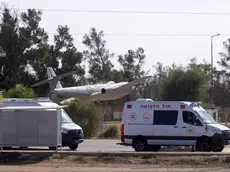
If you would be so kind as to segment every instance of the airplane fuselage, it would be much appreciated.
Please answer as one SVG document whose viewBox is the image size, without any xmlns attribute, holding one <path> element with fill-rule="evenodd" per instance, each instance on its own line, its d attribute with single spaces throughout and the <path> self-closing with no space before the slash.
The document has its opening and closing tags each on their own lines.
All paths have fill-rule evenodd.
<svg viewBox="0 0 230 172">
<path fill-rule="evenodd" d="M 94 93 L 99 92 L 103 92 L 103 89 L 107 90 L 106 91 L 104 98 L 107 99 L 107 98 L 105 97 L 110 96 L 108 97 L 110 100 L 112 95 L 108 92 L 110 91 L 128 83 L 129 82 L 122 82 L 118 83 L 110 82 L 112 83 L 100 84 L 92 85 L 80 86 L 72 87 L 58 88 L 54 89 L 53 93 L 61 96 L 70 97 L 75 97 L 79 99 L 88 99 L 89 96 Z M 118 94 L 117 92 L 115 96 L 113 92 L 113 96 L 115 99 L 118 95 L 119 97 L 119 92 Z M 127 94 L 127 90 L 126 92 L 125 94 Z M 123 96 L 123 93 L 121 93 L 122 94 Z"/>
<path fill-rule="evenodd" d="M 131 93 L 137 84 L 141 83 L 142 82 L 148 78 L 150 78 L 150 76 L 146 76 L 135 80 L 130 82 L 125 82 L 115 83 L 114 81 L 110 81 L 106 83 L 102 84 L 100 84 L 81 86 L 67 87 L 63 88 L 60 82 L 60 78 L 61 79 L 68 76 L 73 74 L 74 72 L 73 71 L 62 74 L 57 76 L 54 71 L 51 67 L 47 67 L 47 74 L 48 78 L 37 83 L 32 85 L 31 87 L 34 87 L 45 84 L 49 83 L 50 90 L 52 97 L 56 97 L 54 95 L 66 97 L 68 100 L 72 99 L 72 100 L 77 98 L 77 99 L 89 101 L 102 101 L 113 100 L 121 98 Z"/>
</svg>

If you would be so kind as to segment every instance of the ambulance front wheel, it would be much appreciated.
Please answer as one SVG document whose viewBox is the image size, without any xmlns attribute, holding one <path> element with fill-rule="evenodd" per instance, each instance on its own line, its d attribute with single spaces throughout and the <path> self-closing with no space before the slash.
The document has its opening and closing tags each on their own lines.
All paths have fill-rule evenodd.
<svg viewBox="0 0 230 172">
<path fill-rule="evenodd" d="M 78 148 L 78 144 L 72 144 L 74 145 L 69 145 L 70 150 L 76 150 Z"/>
<path fill-rule="evenodd" d="M 143 137 L 138 137 L 134 139 L 133 142 L 133 147 L 135 151 L 147 151 L 148 149 L 148 145 L 146 139 Z"/>
<path fill-rule="evenodd" d="M 212 151 L 215 152 L 222 152 L 224 148 L 224 146 L 222 145 L 220 146 L 218 146 L 212 147 Z"/>
</svg>

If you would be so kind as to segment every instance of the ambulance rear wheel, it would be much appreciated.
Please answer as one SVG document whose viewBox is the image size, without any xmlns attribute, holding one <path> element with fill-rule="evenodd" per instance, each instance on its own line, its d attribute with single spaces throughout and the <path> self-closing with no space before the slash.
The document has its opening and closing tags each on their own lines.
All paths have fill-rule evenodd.
<svg viewBox="0 0 230 172">
<path fill-rule="evenodd" d="M 138 137 L 134 139 L 133 143 L 133 147 L 135 151 L 140 151 L 138 152 L 143 151 L 147 151 L 148 149 L 148 145 L 146 139 L 142 137 Z"/>
<path fill-rule="evenodd" d="M 210 140 L 207 138 L 203 138 L 199 140 L 197 144 L 196 149 L 199 151 L 206 152 L 210 152 L 211 151 L 211 147 Z"/>
<path fill-rule="evenodd" d="M 159 145 L 149 145 L 148 147 L 148 151 L 151 151 L 156 152 L 160 150 L 161 148 L 161 146 Z"/>
</svg>

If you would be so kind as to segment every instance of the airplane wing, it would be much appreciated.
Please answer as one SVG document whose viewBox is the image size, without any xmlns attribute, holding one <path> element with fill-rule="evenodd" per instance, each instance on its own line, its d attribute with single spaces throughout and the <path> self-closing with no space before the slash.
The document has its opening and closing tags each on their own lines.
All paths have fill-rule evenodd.
<svg viewBox="0 0 230 172">
<path fill-rule="evenodd" d="M 71 102 L 73 100 L 75 100 L 75 98 L 71 97 L 73 98 L 69 98 L 64 100 L 59 103 L 62 104 L 66 104 L 67 102 L 67 104 Z"/>
<path fill-rule="evenodd" d="M 153 77 L 151 76 L 147 76 L 140 78 L 130 82 L 126 84 L 113 89 L 113 86 L 110 86 L 104 89 L 111 89 L 109 90 L 115 93 L 123 92 L 128 89 L 131 90 L 133 86 L 135 86 L 140 83 L 146 80 L 147 79 Z M 106 94 L 102 94 L 101 92 L 95 92 L 97 93 L 93 93 L 90 95 L 90 99 L 100 99 L 102 97 L 106 96 Z M 129 92 L 126 93 L 129 94 Z"/>
<path fill-rule="evenodd" d="M 132 87 L 146 80 L 147 79 L 151 78 L 153 76 L 146 76 L 141 78 L 140 78 L 130 82 L 118 88 L 119 89 L 131 88 Z"/>
</svg>

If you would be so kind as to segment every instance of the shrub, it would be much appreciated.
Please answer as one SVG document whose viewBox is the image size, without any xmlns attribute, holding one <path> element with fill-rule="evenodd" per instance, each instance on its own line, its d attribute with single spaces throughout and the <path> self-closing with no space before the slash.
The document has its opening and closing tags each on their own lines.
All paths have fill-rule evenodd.
<svg viewBox="0 0 230 172">
<path fill-rule="evenodd" d="M 36 95 L 33 89 L 28 87 L 23 86 L 25 85 L 20 84 L 16 84 L 15 87 L 11 88 L 10 89 L 6 91 L 7 90 L 3 90 L 3 97 L 6 98 L 35 98 L 36 96 Z"/>
<path fill-rule="evenodd" d="M 84 137 L 87 138 L 89 138 L 95 136 L 100 126 L 101 118 L 98 108 L 92 103 L 86 102 L 82 102 L 78 100 L 74 100 L 69 103 L 67 108 L 65 108 L 65 110 L 69 116 L 70 116 L 73 121 L 82 127 L 84 133 Z"/>
<path fill-rule="evenodd" d="M 103 138 L 119 138 L 120 136 L 120 126 L 118 125 L 112 124 L 114 125 L 109 125 L 106 127 L 105 128 L 103 134 Z M 101 135 L 100 133 L 99 138 L 102 138 L 102 134 Z"/>
</svg>

